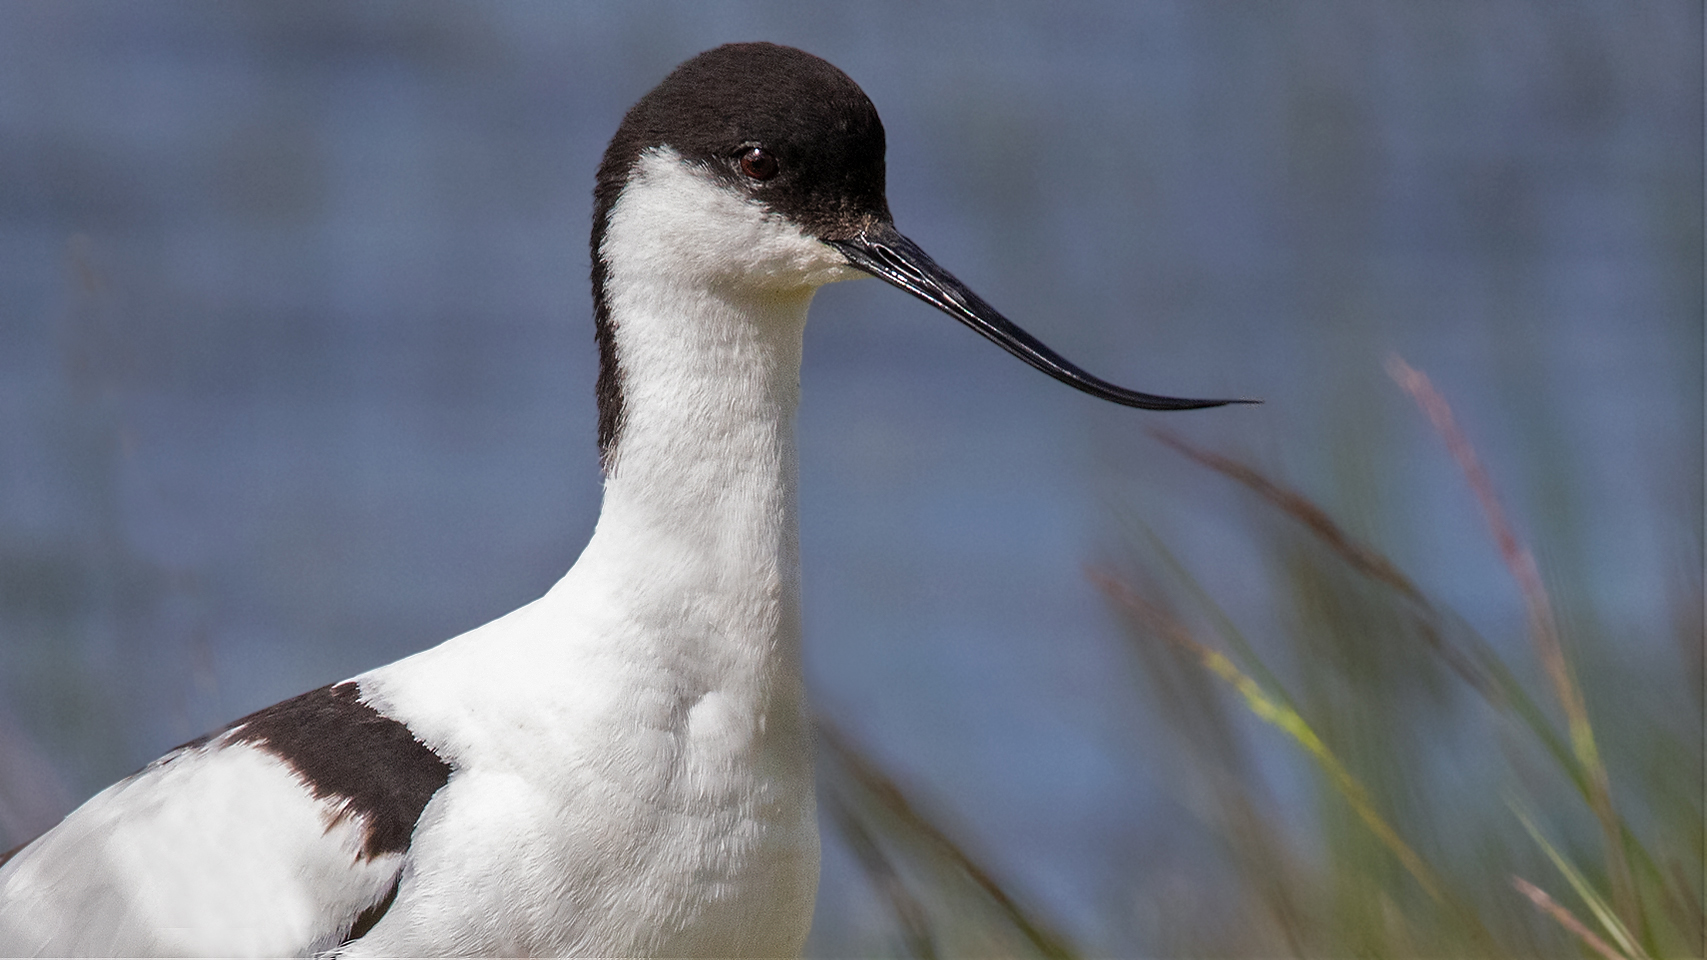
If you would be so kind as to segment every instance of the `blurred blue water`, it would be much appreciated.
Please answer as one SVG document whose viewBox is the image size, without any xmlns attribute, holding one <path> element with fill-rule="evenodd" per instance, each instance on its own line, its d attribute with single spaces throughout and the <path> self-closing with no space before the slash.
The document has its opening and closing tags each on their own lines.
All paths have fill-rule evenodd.
<svg viewBox="0 0 1707 960">
<path fill-rule="evenodd" d="M 1262 396 L 1265 406 L 1159 418 L 1097 404 L 1033 373 L 912 300 L 874 282 L 825 289 L 813 310 L 800 423 L 809 672 L 819 705 L 967 817 L 966 829 L 1020 888 L 1062 913 L 1086 940 L 1120 950 L 1132 858 L 1165 854 L 1141 826 L 1167 795 L 1130 753 L 1131 680 L 1112 621 L 1080 570 L 1112 542 L 1110 505 L 1133 505 L 1233 608 L 1262 609 L 1254 550 L 1216 487 L 1141 434 L 1153 422 L 1262 461 L 1392 543 L 1420 582 L 1497 635 L 1523 614 L 1452 466 L 1380 373 L 1390 351 L 1430 373 L 1455 402 L 1545 563 L 1643 650 L 1667 629 L 1667 591 L 1699 558 L 1701 435 L 1701 32 L 1697 4 L 1356 2 L 969 4 L 113 4 L 85 1 L 0 6 L 0 848 L 32 834 L 89 793 L 180 741 L 264 704 L 435 643 L 536 597 L 574 560 L 598 510 L 585 240 L 593 166 L 626 107 L 679 60 L 725 40 L 764 38 L 799 45 L 839 64 L 873 96 L 889 132 L 890 201 L 900 226 L 993 303 L 1093 372 L 1157 393 Z M 858 943 L 861 892 L 832 850 L 817 943 Z"/>
</svg>

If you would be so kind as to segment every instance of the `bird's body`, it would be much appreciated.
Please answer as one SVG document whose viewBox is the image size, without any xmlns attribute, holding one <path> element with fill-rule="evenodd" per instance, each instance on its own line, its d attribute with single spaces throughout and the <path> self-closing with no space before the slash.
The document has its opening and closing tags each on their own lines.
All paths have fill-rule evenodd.
<svg viewBox="0 0 1707 960">
<path fill-rule="evenodd" d="M 825 62 L 791 49 L 756 43 L 718 48 L 683 65 L 630 112 L 600 167 L 593 242 L 605 499 L 595 533 L 573 568 L 541 600 L 429 650 L 261 711 L 214 736 L 182 747 L 92 799 L 0 867 L 0 954 L 791 956 L 804 946 L 819 867 L 810 741 L 803 689 L 794 430 L 804 323 L 814 291 L 827 282 L 874 273 L 942 307 L 1038 367 L 1087 390 L 1119 390 L 1081 373 L 1002 320 L 892 229 L 883 195 L 883 133 L 875 112 L 854 83 Z M 1124 392 L 1114 400 L 1142 406 L 1208 405 Z"/>
</svg>

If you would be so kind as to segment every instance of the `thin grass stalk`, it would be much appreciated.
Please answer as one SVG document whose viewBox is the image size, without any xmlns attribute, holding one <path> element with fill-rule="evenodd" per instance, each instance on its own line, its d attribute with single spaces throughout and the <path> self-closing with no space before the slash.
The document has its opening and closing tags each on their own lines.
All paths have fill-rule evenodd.
<svg viewBox="0 0 1707 960">
<path fill-rule="evenodd" d="M 1551 917 L 1568 931 L 1580 939 L 1583 943 L 1608 960 L 1628 960 L 1624 955 L 1615 950 L 1566 909 L 1555 901 L 1543 890 L 1521 877 L 1512 875 L 1513 886 L 1539 909 Z"/>
<path fill-rule="evenodd" d="M 1195 446 L 1176 433 L 1162 428 L 1152 428 L 1147 431 L 1153 438 L 1188 458 L 1243 485 L 1299 521 L 1333 550 L 1366 575 L 1388 585 L 1422 608 L 1432 609 L 1432 604 L 1407 576 L 1385 556 L 1344 531 L 1324 510 L 1301 493 L 1272 480 L 1254 468 L 1226 456 Z"/>
<path fill-rule="evenodd" d="M 968 877 L 997 907 L 1008 920 L 1043 956 L 1068 960 L 1078 955 L 1067 939 L 1022 908 L 981 864 L 917 809 L 897 783 L 828 720 L 821 717 L 816 720 L 817 741 L 833 753 L 843 770 L 889 814 L 927 841 L 937 852 Z"/>
<path fill-rule="evenodd" d="M 1236 624 L 1155 532 L 1147 526 L 1141 526 L 1142 530 L 1152 549 L 1212 620 L 1217 633 L 1230 644 L 1244 663 L 1245 670 L 1254 675 L 1255 679 L 1291 709 L 1297 708 L 1278 676 L 1272 673 Z M 1100 574 L 1087 567 L 1087 574 L 1095 582 Z"/>
<path fill-rule="evenodd" d="M 1152 436 L 1189 459 L 1235 481 L 1296 522 L 1355 571 L 1394 590 L 1411 605 L 1427 642 L 1447 659 L 1449 666 L 1495 709 L 1514 711 L 1552 756 L 1591 809 L 1596 809 L 1595 793 L 1578 751 L 1555 733 L 1554 726 L 1501 659 L 1467 622 L 1426 598 L 1400 569 L 1379 551 L 1343 531 L 1326 512 L 1302 494 L 1271 479 L 1247 464 L 1204 450 L 1171 433 L 1153 429 Z M 1640 866 L 1659 892 L 1662 907 L 1688 943 L 1702 941 L 1702 912 L 1692 885 L 1673 864 L 1670 873 L 1663 872 L 1627 824 L 1618 824 L 1632 873 Z M 1454 656 L 1456 649 L 1442 640 L 1445 620 L 1468 641 L 1467 656 Z M 1178 572 L 1179 562 L 1164 555 Z"/>
<path fill-rule="evenodd" d="M 1356 814 L 1433 901 L 1456 912 L 1479 937 L 1488 937 L 1473 913 L 1455 900 L 1439 877 L 1378 812 L 1364 785 L 1349 771 L 1302 716 L 1284 702 L 1284 694 L 1272 695 L 1222 653 L 1205 645 L 1192 636 L 1188 628 L 1108 574 L 1094 570 L 1089 572 L 1094 584 L 1114 602 L 1131 613 L 1159 637 L 1186 650 L 1239 693 L 1256 716 L 1284 732 L 1305 749 Z"/>
<path fill-rule="evenodd" d="M 1666 909 L 1687 942 L 1701 946 L 1703 954 L 1707 954 L 1707 926 L 1704 922 L 1702 898 L 1694 892 L 1693 884 L 1685 874 L 1682 862 L 1672 859 L 1667 864 L 1668 869 L 1659 882 Z"/>
<path fill-rule="evenodd" d="M 1434 605 L 1389 558 L 1346 532 L 1320 507 L 1301 493 L 1272 480 L 1253 468 L 1230 458 L 1192 445 L 1176 434 L 1159 428 L 1149 430 L 1151 436 L 1186 457 L 1241 484 L 1301 524 L 1334 553 L 1363 575 L 1393 589 L 1420 611 L 1424 636 L 1452 670 L 1487 699 L 1495 699 L 1499 694 L 1470 658 L 1445 640 L 1433 624 L 1440 617 Z"/>
<path fill-rule="evenodd" d="M 937 954 L 927 910 L 909 888 L 879 844 L 838 790 L 830 790 L 824 798 L 824 807 L 837 827 L 874 890 L 886 901 L 901 933 L 903 942 L 909 955 L 920 960 L 935 960 Z"/>
<path fill-rule="evenodd" d="M 1492 483 L 1472 444 L 1459 426 L 1449 404 L 1426 377 L 1395 355 L 1388 362 L 1389 375 L 1409 394 L 1426 415 L 1466 477 L 1504 561 L 1516 581 L 1526 605 L 1530 637 L 1566 717 L 1571 743 L 1588 780 L 1590 804 L 1602 828 L 1607 867 L 1617 911 L 1629 928 L 1640 932 L 1645 927 L 1623 841 L 1624 829 L 1611 798 L 1608 775 L 1598 751 L 1583 695 L 1564 652 L 1552 606 L 1532 552 L 1517 536 L 1498 499 Z"/>
<path fill-rule="evenodd" d="M 1212 812 L 1200 811 L 1199 815 L 1211 820 L 1240 864 L 1239 872 L 1268 911 L 1286 946 L 1284 955 L 1298 957 L 1314 956 L 1307 941 L 1306 921 L 1299 904 L 1308 869 L 1287 846 L 1285 834 L 1266 819 L 1255 796 L 1261 776 L 1256 773 L 1233 724 L 1232 708 L 1215 691 L 1220 681 L 1203 667 L 1191 652 L 1171 644 L 1149 642 L 1147 625 L 1125 616 L 1125 635 L 1152 683 L 1150 702 L 1176 736 L 1183 739 L 1190 770 L 1196 774 Z M 1178 573 L 1183 580 L 1201 589 L 1183 568 Z M 1139 526 L 1165 552 L 1153 530 Z M 1189 803 L 1195 811 L 1205 805 L 1194 797 Z M 1094 568 L 1085 567 L 1087 579 L 1095 579 Z"/>
<path fill-rule="evenodd" d="M 1251 466 L 1195 446 L 1168 431 L 1152 429 L 1151 436 L 1190 459 L 1241 484 L 1300 525 L 1355 571 L 1396 591 L 1411 604 L 1424 639 L 1462 680 L 1495 709 L 1516 711 L 1588 802 L 1592 802 L 1589 783 L 1572 748 L 1558 737 L 1543 712 L 1494 651 L 1455 615 L 1451 618 L 1473 642 L 1468 654 L 1447 641 L 1441 626 L 1449 614 L 1427 598 L 1391 559 L 1345 531 L 1318 505 L 1298 491 L 1270 479 Z M 1172 566 L 1179 566 L 1162 551 Z"/>
<path fill-rule="evenodd" d="M 1607 932 L 1627 955 L 1638 960 L 1644 960 L 1647 956 L 1630 930 L 1581 873 L 1545 836 L 1521 803 L 1514 798 L 1508 798 L 1508 804 L 1532 838 L 1554 864 Z"/>
</svg>

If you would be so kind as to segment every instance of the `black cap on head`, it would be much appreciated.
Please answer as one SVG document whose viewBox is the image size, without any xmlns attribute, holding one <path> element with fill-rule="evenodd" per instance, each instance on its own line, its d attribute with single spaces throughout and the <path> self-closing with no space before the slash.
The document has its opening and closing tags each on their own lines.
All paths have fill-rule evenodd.
<svg viewBox="0 0 1707 960">
<path fill-rule="evenodd" d="M 629 111 L 606 152 L 598 173 L 592 239 L 596 337 L 602 359 L 598 384 L 600 449 L 608 470 L 623 417 L 622 382 L 612 321 L 604 293 L 607 270 L 601 250 L 611 211 L 640 157 L 649 149 L 665 146 L 842 253 L 848 264 L 908 292 L 963 323 L 1033 367 L 1081 391 L 1115 403 L 1151 410 L 1187 410 L 1253 401 L 1178 398 L 1134 391 L 1088 374 L 1009 321 L 894 228 L 885 200 L 884 131 L 875 109 L 860 87 L 834 66 L 802 51 L 765 42 L 719 46 L 681 64 Z"/>
<path fill-rule="evenodd" d="M 623 416 L 622 381 L 616 354 L 614 329 L 604 292 L 608 267 L 600 253 L 612 207 L 644 151 L 665 146 L 739 188 L 814 236 L 827 240 L 851 237 L 890 217 L 885 199 L 885 133 L 874 106 L 854 81 L 828 62 L 792 47 L 756 42 L 723 45 L 682 63 L 629 110 L 604 155 L 597 174 L 591 243 L 595 333 L 601 361 L 597 389 L 601 459 L 608 470 Z M 743 159 L 753 162 L 755 149 L 762 152 L 761 165 L 743 172 Z"/>
<path fill-rule="evenodd" d="M 602 221 L 643 151 L 663 145 L 750 193 L 756 199 L 822 240 L 851 237 L 873 223 L 890 219 L 885 198 L 885 133 L 874 106 L 854 81 L 830 63 L 795 48 L 758 42 L 723 45 L 684 62 L 630 109 L 603 157 L 595 190 L 596 218 Z M 742 158 L 757 149 L 770 157 L 760 177 L 742 171 Z"/>
</svg>

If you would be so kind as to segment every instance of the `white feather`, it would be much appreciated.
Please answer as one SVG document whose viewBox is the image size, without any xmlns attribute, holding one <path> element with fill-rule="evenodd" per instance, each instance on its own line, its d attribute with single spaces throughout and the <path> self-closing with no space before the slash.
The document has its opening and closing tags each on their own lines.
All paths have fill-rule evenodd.
<svg viewBox="0 0 1707 960">
<path fill-rule="evenodd" d="M 782 957 L 800 952 L 810 923 L 818 862 L 809 734 L 801 678 L 794 421 L 806 309 L 817 286 L 855 274 L 839 254 L 662 148 L 647 153 L 612 211 L 603 248 L 627 413 L 597 529 L 577 564 L 545 597 L 501 620 L 361 678 L 365 697 L 452 762 L 458 771 L 422 817 L 397 903 L 369 935 L 350 945 L 349 955 L 488 953 Z"/>
<path fill-rule="evenodd" d="M 284 764 L 252 746 L 192 750 L 96 797 L 0 871 L 0 953 L 299 954 L 328 949 L 402 870 L 396 900 L 380 921 L 339 955 L 785 956 L 799 954 L 810 923 L 819 866 L 809 736 L 802 690 L 794 428 L 803 326 L 815 288 L 857 275 L 841 255 L 664 148 L 646 152 L 612 211 L 603 244 L 609 301 L 624 384 L 625 418 L 596 531 L 575 567 L 541 600 L 437 647 L 358 677 L 364 702 L 403 723 L 454 770 L 423 811 L 407 854 L 362 862 L 357 826 L 330 815 Z"/>
<path fill-rule="evenodd" d="M 121 956 L 265 956 L 298 955 L 335 946 L 362 909 L 383 897 L 403 864 L 400 854 L 368 860 L 361 855 L 365 829 L 331 802 L 314 799 L 288 765 L 249 744 L 227 745 L 217 739 L 207 746 L 187 748 L 96 795 L 0 869 L 0 955 Z"/>
</svg>

